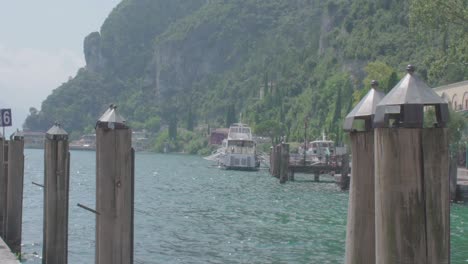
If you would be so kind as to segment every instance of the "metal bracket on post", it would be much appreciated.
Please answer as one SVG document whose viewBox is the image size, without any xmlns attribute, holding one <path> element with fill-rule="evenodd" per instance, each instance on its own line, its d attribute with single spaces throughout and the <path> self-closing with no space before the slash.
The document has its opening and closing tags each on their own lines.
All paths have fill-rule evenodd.
<svg viewBox="0 0 468 264">
<path fill-rule="evenodd" d="M 100 215 L 100 213 L 95 210 L 91 208 L 86 206 L 79 203 L 77 203 L 77 206 L 88 211 L 93 213 L 97 215 Z"/>
</svg>

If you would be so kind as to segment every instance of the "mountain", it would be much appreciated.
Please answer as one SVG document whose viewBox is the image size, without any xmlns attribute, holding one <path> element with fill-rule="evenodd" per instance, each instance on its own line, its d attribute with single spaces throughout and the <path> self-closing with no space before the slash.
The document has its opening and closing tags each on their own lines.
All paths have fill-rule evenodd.
<svg viewBox="0 0 468 264">
<path fill-rule="evenodd" d="M 111 13 L 98 32 L 91 33 L 84 39 L 85 68 L 79 70 L 76 76 L 56 89 L 42 104 L 40 111 L 32 111 L 24 125 L 25 129 L 46 130 L 54 120 L 60 120 L 68 130 L 77 132 L 90 131 L 99 115 L 111 103 L 116 103 L 122 113 L 136 129 L 144 128 L 155 132 L 165 125 L 169 127 L 169 138 L 177 137 L 177 127 L 192 130 L 198 125 L 223 126 L 237 120 L 242 113 L 242 121 L 257 127 L 268 121 L 290 139 L 299 140 L 304 136 L 304 122 L 308 123 L 309 137 L 318 137 L 323 129 L 334 139 L 340 141 L 342 137 L 341 126 L 343 117 L 367 90 L 371 79 L 379 79 L 382 89 L 389 90 L 401 77 L 407 64 L 415 64 L 418 72 L 431 86 L 468 79 L 466 24 L 456 25 L 456 16 L 437 17 L 442 23 L 430 23 L 438 12 L 438 7 L 421 0 L 404 1 L 400 0 L 355 1 L 339 0 L 190 0 L 123 0 Z M 449 0 L 459 5 L 458 0 Z"/>
</svg>

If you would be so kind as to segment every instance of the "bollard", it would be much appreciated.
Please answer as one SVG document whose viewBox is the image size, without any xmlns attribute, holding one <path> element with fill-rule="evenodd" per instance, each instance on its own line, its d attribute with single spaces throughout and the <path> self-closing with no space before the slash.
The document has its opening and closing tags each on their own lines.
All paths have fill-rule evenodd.
<svg viewBox="0 0 468 264">
<path fill-rule="evenodd" d="M 281 149 L 280 154 L 281 152 L 280 159 L 280 170 L 279 175 L 280 183 L 284 183 L 286 182 L 288 177 L 289 161 L 289 144 L 281 143 L 280 146 Z"/>
<path fill-rule="evenodd" d="M 126 126 L 125 121 L 121 116 L 117 114 L 115 106 L 111 105 L 111 107 L 101 116 L 96 125 L 96 210 L 99 214 L 96 217 L 96 264 L 128 264 L 133 263 L 133 213 L 134 209 L 133 205 L 134 199 L 134 157 L 133 150 L 131 146 L 131 130 Z"/>
<path fill-rule="evenodd" d="M 372 122 L 375 112 L 376 105 L 385 95 L 376 89 L 378 85 L 377 81 L 373 80 L 369 91 L 349 114 L 345 117 L 344 130 L 350 133 L 350 142 L 353 156 L 352 161 L 352 175 L 350 185 L 346 240 L 345 259 L 345 264 L 375 264 L 375 225 L 374 172 L 374 133 L 372 127 Z M 348 157 L 344 155 L 342 161 L 342 181 L 347 177 L 348 171 Z M 363 130 L 359 131 L 353 127 L 353 122 L 358 119 L 364 122 Z"/>
<path fill-rule="evenodd" d="M 22 220 L 23 185 L 24 175 L 24 139 L 22 134 L 18 130 L 10 137 L 10 141 L 8 143 L 8 159 L 7 194 L 7 205 L 5 227 L 5 241 L 13 253 L 20 255 L 21 251 Z"/>
<path fill-rule="evenodd" d="M 0 132 L 0 237 L 4 238 L 4 226 L 5 228 L 4 219 L 6 211 L 6 202 L 7 180 L 7 174 L 6 165 L 5 160 L 6 162 L 7 155 L 3 155 L 5 154 L 5 149 L 4 145 L 6 144 L 4 140 L 3 136 Z"/>
<path fill-rule="evenodd" d="M 70 178 L 69 173 L 70 156 L 68 142 L 68 135 L 66 131 L 62 129 L 59 123 L 55 123 L 55 125 L 47 131 L 45 140 L 44 159 L 45 157 L 44 176 L 44 208 L 43 231 L 43 250 L 42 263 L 47 264 L 67 264 L 68 260 L 67 256 L 68 248 L 68 223 L 69 201 L 69 182 Z"/>
<path fill-rule="evenodd" d="M 448 119 L 448 104 L 423 82 L 415 76 L 413 66 L 409 65 L 407 69 L 408 73 L 377 105 L 374 119 L 375 135 L 375 196 L 376 262 L 382 264 L 407 263 L 422 264 L 449 263 L 449 206 L 448 145 L 446 123 Z M 423 128 L 424 106 L 434 106 L 437 120 L 433 128 Z"/>
</svg>

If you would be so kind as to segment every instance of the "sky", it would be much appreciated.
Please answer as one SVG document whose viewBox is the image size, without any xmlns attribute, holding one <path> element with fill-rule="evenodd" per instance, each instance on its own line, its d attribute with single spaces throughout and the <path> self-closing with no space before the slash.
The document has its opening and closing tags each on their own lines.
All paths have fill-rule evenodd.
<svg viewBox="0 0 468 264">
<path fill-rule="evenodd" d="M 40 108 L 42 102 L 52 91 L 77 73 L 78 69 L 85 65 L 83 50 L 83 41 L 86 35 L 99 30 L 105 19 L 120 0 L 46 0 L 42 1 L 32 0 L 0 0 L 0 108 L 12 108 L 13 127 L 7 128 L 6 136 L 21 127 L 31 107 Z"/>
</svg>

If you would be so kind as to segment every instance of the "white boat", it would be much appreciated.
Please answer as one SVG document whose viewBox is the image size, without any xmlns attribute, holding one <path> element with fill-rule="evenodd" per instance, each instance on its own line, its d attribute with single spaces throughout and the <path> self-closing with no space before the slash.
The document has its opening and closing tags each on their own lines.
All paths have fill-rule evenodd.
<svg viewBox="0 0 468 264">
<path fill-rule="evenodd" d="M 313 164 L 332 163 L 337 164 L 337 156 L 340 156 L 346 153 L 346 147 L 337 147 L 333 141 L 326 138 L 325 133 L 322 133 L 322 138 L 307 143 L 306 151 L 304 156 L 304 147 L 303 145 L 299 147 L 299 153 L 295 155 L 293 154 L 290 155 L 292 162 L 296 164 Z"/>
<path fill-rule="evenodd" d="M 256 143 L 253 139 L 250 127 L 241 123 L 235 123 L 230 126 L 227 139 L 223 140 L 222 147 L 211 155 L 205 158 L 208 160 L 217 161 L 219 166 L 226 169 L 239 170 L 258 170 L 260 163 L 257 156 L 256 149 Z"/>
</svg>

